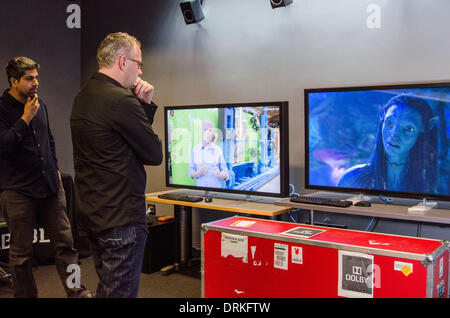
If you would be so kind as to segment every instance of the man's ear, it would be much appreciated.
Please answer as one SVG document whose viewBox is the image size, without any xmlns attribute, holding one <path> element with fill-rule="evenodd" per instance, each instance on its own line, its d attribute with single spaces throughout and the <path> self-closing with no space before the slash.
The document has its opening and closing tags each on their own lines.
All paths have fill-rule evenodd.
<svg viewBox="0 0 450 318">
<path fill-rule="evenodd" d="M 13 77 L 12 76 L 9 80 L 10 84 L 11 87 L 15 87 L 17 82 L 18 82 L 17 79 L 16 79 Z"/>
<path fill-rule="evenodd" d="M 120 70 L 124 70 L 125 69 L 125 65 L 126 57 L 124 56 L 120 56 L 118 60 L 119 66 L 119 68 Z"/>
</svg>

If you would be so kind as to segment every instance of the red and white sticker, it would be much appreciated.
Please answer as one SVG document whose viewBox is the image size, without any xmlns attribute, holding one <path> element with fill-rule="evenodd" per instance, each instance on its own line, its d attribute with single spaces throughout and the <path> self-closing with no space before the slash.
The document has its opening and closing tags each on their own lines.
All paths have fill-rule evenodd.
<svg viewBox="0 0 450 318">
<path fill-rule="evenodd" d="M 296 246 L 291 246 L 291 262 L 294 264 L 303 264 L 303 258 L 302 251 L 302 247 Z"/>
</svg>

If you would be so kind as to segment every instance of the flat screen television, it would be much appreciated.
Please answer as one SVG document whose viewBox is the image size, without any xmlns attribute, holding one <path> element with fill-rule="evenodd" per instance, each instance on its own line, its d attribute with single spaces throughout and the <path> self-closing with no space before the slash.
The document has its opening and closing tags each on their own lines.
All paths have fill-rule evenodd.
<svg viewBox="0 0 450 318">
<path fill-rule="evenodd" d="M 427 84 L 415 84 L 380 86 L 308 89 L 304 90 L 305 104 L 306 165 L 305 172 L 305 188 L 310 189 L 399 197 L 446 200 L 450 200 L 450 83 L 431 83 Z"/>
<path fill-rule="evenodd" d="M 289 182 L 288 123 L 288 102 L 284 101 L 273 102 L 204 105 L 190 106 L 165 106 L 165 149 L 166 171 L 166 186 L 170 187 L 234 193 L 263 196 L 284 197 L 288 195 Z"/>
</svg>

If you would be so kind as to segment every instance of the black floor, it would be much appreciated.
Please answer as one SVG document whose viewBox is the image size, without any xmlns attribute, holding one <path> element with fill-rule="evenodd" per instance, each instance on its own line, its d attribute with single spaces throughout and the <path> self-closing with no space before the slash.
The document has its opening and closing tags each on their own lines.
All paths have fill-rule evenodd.
<svg viewBox="0 0 450 318">
<path fill-rule="evenodd" d="M 163 275 L 159 272 L 148 274 L 141 274 L 139 293 L 137 298 L 197 298 L 201 297 L 201 290 L 200 267 L 199 262 L 193 262 L 191 267 L 178 272 L 173 272 L 167 275 Z M 48 265 L 35 268 L 34 275 L 38 289 L 38 298 L 65 298 L 66 296 L 60 280 L 58 276 L 54 265 Z M 81 283 L 89 289 L 95 291 L 98 280 L 91 257 L 80 259 L 81 277 Z M 0 298 L 12 298 L 13 294 L 9 284 L 4 279 L 0 279 Z"/>
</svg>

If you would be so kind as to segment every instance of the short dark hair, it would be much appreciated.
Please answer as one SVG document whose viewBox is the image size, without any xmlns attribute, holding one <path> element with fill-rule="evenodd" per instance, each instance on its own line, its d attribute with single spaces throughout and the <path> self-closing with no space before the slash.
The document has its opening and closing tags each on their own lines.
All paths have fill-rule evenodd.
<svg viewBox="0 0 450 318">
<path fill-rule="evenodd" d="M 11 87 L 11 84 L 10 79 L 13 78 L 17 80 L 21 80 L 19 79 L 24 75 L 26 71 L 36 69 L 37 71 L 40 67 L 40 65 L 34 61 L 26 57 L 16 57 L 11 60 L 8 63 L 6 67 L 7 79 Z"/>
</svg>

